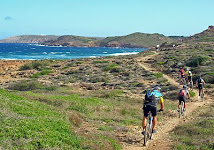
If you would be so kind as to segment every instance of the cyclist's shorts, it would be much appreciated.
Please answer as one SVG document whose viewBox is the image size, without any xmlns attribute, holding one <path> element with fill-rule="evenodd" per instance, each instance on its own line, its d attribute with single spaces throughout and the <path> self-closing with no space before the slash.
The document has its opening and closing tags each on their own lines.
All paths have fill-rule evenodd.
<svg viewBox="0 0 214 150">
<path fill-rule="evenodd" d="M 199 84 L 198 87 L 199 89 L 203 89 L 203 84 Z"/>
<path fill-rule="evenodd" d="M 186 102 L 186 97 L 184 96 L 179 96 L 179 106 L 181 103 L 181 101 Z"/>
<path fill-rule="evenodd" d="M 149 111 L 151 111 L 152 115 L 152 116 L 156 116 L 157 114 L 157 108 L 154 106 L 149 105 L 145 105 L 143 109 L 144 111 L 144 117 L 148 117 Z"/>
<path fill-rule="evenodd" d="M 192 81 L 192 76 L 188 76 L 188 81 Z"/>
<path fill-rule="evenodd" d="M 183 74 L 181 74 L 181 78 L 185 78 L 185 75 Z"/>
</svg>

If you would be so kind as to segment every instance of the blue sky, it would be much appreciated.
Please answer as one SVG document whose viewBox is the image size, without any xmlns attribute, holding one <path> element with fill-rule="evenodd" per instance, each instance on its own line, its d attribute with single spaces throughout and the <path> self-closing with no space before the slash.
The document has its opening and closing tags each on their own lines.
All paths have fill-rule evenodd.
<svg viewBox="0 0 214 150">
<path fill-rule="evenodd" d="M 187 36 L 195 34 L 207 29 L 209 25 L 214 25 L 214 0 L 138 0 L 0 0 L 0 39 L 10 36 L 27 34 L 68 35 L 95 36 L 105 37 L 104 36 L 126 35 L 134 32 L 153 33 L 159 33 L 167 36 L 172 35 L 182 35 Z"/>
</svg>

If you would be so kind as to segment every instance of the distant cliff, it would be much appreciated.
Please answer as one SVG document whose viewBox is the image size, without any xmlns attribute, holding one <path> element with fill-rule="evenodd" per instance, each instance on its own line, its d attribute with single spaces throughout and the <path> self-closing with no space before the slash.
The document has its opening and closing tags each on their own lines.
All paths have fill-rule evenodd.
<svg viewBox="0 0 214 150">
<path fill-rule="evenodd" d="M 79 36 L 67 35 L 63 35 L 65 36 L 61 36 L 54 40 L 51 40 L 40 43 L 42 44 L 52 46 L 58 46 L 60 45 L 65 46 L 69 46 L 86 47 L 96 47 L 100 45 L 98 44 L 101 39 L 102 38 L 87 37 Z"/>
<path fill-rule="evenodd" d="M 23 35 L 19 36 L 15 36 L 6 38 L 7 39 L 0 40 L 0 43 L 42 43 L 46 41 L 52 40 L 56 40 L 59 36 L 51 35 Z"/>
<path fill-rule="evenodd" d="M 62 36 L 55 40 L 47 41 L 41 44 L 54 46 L 58 45 L 67 46 L 75 46 L 80 47 L 84 46 L 91 47 L 123 47 L 136 48 L 147 47 L 156 46 L 157 44 L 161 44 L 167 42 L 167 43 L 171 43 L 174 42 L 174 39 L 170 38 L 160 34 L 150 34 L 138 33 L 135 33 L 124 36 L 119 36 L 103 38 L 98 38 L 86 37 L 76 36 L 70 35 Z"/>
<path fill-rule="evenodd" d="M 153 34 L 149 34 L 141 33 L 137 32 L 137 33 L 130 34 L 125 36 L 122 36 L 108 37 L 100 41 L 100 46 L 113 47 L 132 47 L 130 48 L 139 47 L 149 47 L 156 46 L 157 44 L 161 45 L 159 44 L 166 43 L 164 42 L 170 43 L 174 42 L 174 40 L 161 34 L 156 34 L 158 33 Z"/>
<path fill-rule="evenodd" d="M 185 39 L 186 42 L 214 42 L 214 26 L 209 26 L 208 29 L 207 29 L 202 32 L 186 38 Z"/>
</svg>

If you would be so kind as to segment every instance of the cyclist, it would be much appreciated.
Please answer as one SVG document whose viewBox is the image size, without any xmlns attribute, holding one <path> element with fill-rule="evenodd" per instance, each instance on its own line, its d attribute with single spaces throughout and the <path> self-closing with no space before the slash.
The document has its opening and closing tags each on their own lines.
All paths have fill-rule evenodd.
<svg viewBox="0 0 214 150">
<path fill-rule="evenodd" d="M 180 84 L 182 84 L 182 78 L 185 78 L 185 72 L 181 66 L 179 70 L 180 78 Z M 184 83 L 183 82 L 183 84 L 184 84 Z"/>
<path fill-rule="evenodd" d="M 192 82 L 192 72 L 188 69 L 190 68 L 187 68 L 185 73 L 186 81 L 189 85 L 190 82 Z"/>
<path fill-rule="evenodd" d="M 145 96 L 144 104 L 143 105 L 144 115 L 142 123 L 143 130 L 142 133 L 143 135 L 146 127 L 147 121 L 147 120 L 149 112 L 149 110 L 152 114 L 153 118 L 153 124 L 152 133 L 155 133 L 156 132 L 155 127 L 157 123 L 157 108 L 156 103 L 159 102 L 161 106 L 161 109 L 158 111 L 163 111 L 164 107 L 164 103 L 162 94 L 160 93 L 160 89 L 162 89 L 158 86 L 155 86 L 152 91 L 147 91 L 146 95 Z"/>
<path fill-rule="evenodd" d="M 182 88 L 179 92 L 179 100 L 178 109 L 177 109 L 179 113 L 181 102 L 182 100 L 184 103 L 184 112 L 186 109 L 186 98 L 190 98 L 190 95 L 187 89 L 187 86 L 185 85 L 184 84 L 183 89 Z"/>
<path fill-rule="evenodd" d="M 203 88 L 205 84 L 205 82 L 200 75 L 196 82 L 196 86 L 199 90 L 199 97 L 200 95 L 201 90 L 204 95 L 204 93 Z"/>
</svg>

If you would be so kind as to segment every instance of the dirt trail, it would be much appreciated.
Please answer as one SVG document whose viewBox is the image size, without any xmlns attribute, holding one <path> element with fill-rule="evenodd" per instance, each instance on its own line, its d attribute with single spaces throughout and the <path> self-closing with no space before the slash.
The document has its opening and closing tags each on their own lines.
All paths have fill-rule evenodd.
<svg viewBox="0 0 214 150">
<path fill-rule="evenodd" d="M 202 102 L 198 100 L 198 96 L 195 96 L 196 97 L 192 98 L 192 102 L 189 102 L 187 105 L 187 110 L 184 118 L 180 118 L 176 117 L 172 119 L 169 119 L 162 124 L 158 124 L 157 127 L 158 132 L 153 136 L 153 140 L 149 141 L 149 143 L 147 147 L 143 147 L 143 138 L 142 136 L 140 141 L 139 139 L 139 142 L 127 144 L 128 143 L 123 143 L 124 145 L 124 149 L 127 150 L 140 150 L 144 149 L 153 150 L 158 150 L 162 149 L 167 150 L 171 150 L 173 145 L 173 141 L 171 141 L 169 133 L 178 125 L 192 120 L 193 119 L 191 115 L 198 107 L 202 107 L 204 105 L 208 105 L 214 102 L 212 100 L 208 95 L 206 95 L 205 102 Z M 151 56 L 141 57 L 140 57 L 136 59 L 141 67 L 148 71 L 155 72 L 160 72 L 153 68 L 152 68 L 149 62 L 149 59 L 154 58 L 154 57 L 159 54 L 157 53 Z M 167 79 L 169 83 L 180 88 L 183 88 L 176 81 L 176 80 L 171 77 L 167 75 L 163 74 L 163 77 Z M 142 129 L 140 128 L 137 130 L 135 130 L 135 134 L 139 134 L 139 136 Z M 197 94 L 198 94 L 198 91 L 196 90 L 193 91 Z"/>
</svg>

